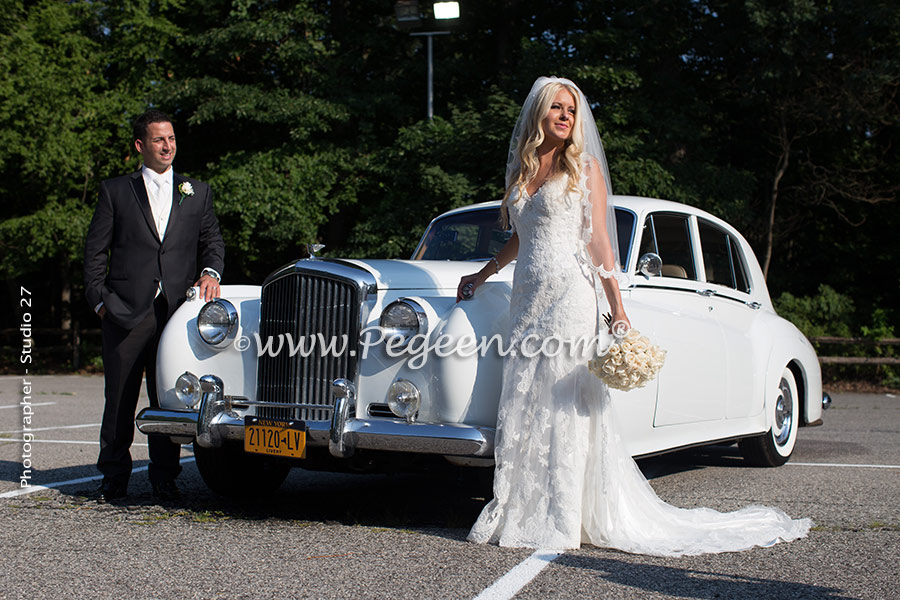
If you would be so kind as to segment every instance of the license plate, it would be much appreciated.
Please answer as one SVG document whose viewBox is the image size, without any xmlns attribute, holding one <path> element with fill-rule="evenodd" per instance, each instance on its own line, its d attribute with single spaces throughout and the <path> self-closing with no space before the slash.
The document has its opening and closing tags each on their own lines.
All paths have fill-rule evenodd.
<svg viewBox="0 0 900 600">
<path fill-rule="evenodd" d="M 246 416 L 244 426 L 244 448 L 246 452 L 293 458 L 306 458 L 306 430 L 304 421 L 287 421 Z"/>
</svg>

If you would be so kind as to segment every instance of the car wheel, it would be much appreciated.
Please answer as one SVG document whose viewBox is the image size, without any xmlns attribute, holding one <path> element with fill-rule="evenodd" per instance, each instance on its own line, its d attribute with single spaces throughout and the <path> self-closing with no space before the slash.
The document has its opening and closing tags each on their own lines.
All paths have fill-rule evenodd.
<svg viewBox="0 0 900 600">
<path fill-rule="evenodd" d="M 773 392 L 774 398 L 767 409 L 774 411 L 772 428 L 766 434 L 740 439 L 739 446 L 745 459 L 755 466 L 773 467 L 782 465 L 788 461 L 794 449 L 800 419 L 798 387 L 793 373 L 789 368 L 785 367 L 779 381 L 778 386 Z"/>
<path fill-rule="evenodd" d="M 219 448 L 208 448 L 201 446 L 195 441 L 193 445 L 196 464 L 204 481 L 210 489 L 217 493 L 231 497 L 250 497 L 275 492 L 290 472 L 290 466 L 278 460 L 264 456 L 245 453 L 241 445 L 227 443 Z"/>
</svg>

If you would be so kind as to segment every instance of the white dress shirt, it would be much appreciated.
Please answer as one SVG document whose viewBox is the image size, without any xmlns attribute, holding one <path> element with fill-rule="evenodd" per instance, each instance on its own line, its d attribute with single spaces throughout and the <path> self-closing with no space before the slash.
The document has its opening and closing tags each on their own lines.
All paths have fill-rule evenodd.
<svg viewBox="0 0 900 600">
<path fill-rule="evenodd" d="M 173 170 L 171 165 L 162 175 L 144 166 L 142 168 L 142 175 L 148 195 L 151 211 L 160 240 L 164 239 L 166 229 L 171 214 L 173 193 Z"/>
</svg>

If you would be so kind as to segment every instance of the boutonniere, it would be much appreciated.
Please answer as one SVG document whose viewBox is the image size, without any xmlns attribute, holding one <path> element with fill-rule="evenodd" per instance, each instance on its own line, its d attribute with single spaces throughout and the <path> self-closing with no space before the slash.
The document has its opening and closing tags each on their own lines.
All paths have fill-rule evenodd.
<svg viewBox="0 0 900 600">
<path fill-rule="evenodd" d="M 179 207 L 183 201 L 186 197 L 194 195 L 194 191 L 192 186 L 190 182 L 186 181 L 180 184 L 178 188 L 180 194 Z"/>
</svg>

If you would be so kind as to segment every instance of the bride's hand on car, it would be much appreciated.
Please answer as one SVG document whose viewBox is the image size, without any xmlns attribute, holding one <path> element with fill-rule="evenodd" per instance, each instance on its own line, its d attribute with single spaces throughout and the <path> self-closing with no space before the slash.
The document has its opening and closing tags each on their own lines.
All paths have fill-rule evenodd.
<svg viewBox="0 0 900 600">
<path fill-rule="evenodd" d="M 481 278 L 480 272 L 462 277 L 458 286 L 456 300 L 458 302 L 462 300 L 467 300 L 473 297 L 475 291 L 485 280 Z"/>
</svg>

